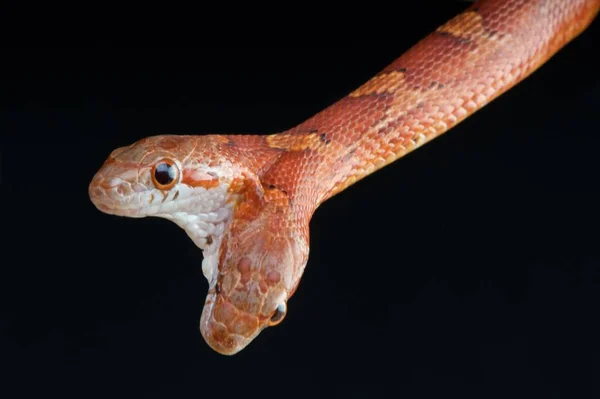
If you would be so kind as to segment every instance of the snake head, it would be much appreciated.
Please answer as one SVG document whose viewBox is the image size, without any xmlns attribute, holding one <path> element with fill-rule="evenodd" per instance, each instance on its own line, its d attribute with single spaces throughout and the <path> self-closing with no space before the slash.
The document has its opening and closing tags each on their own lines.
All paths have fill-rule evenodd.
<svg viewBox="0 0 600 399">
<path fill-rule="evenodd" d="M 291 228 L 287 213 L 279 211 L 277 205 L 267 204 L 262 207 L 251 205 L 251 202 L 243 202 L 237 207 L 232 221 L 227 230 L 220 248 L 218 263 L 218 275 L 210 286 L 200 324 L 201 333 L 208 344 L 219 353 L 232 355 L 243 349 L 265 328 L 277 325 L 285 318 L 287 311 L 287 301 L 293 294 L 301 277 L 308 258 L 308 230 Z"/>
<path fill-rule="evenodd" d="M 244 348 L 265 328 L 280 323 L 286 315 L 288 298 L 293 294 L 302 274 L 308 255 L 308 225 L 298 230 L 290 219 L 294 214 L 281 194 L 271 189 L 264 189 L 258 176 L 275 157 L 270 150 L 252 142 L 252 137 L 246 136 L 243 143 L 238 143 L 228 136 L 210 135 L 204 136 L 184 136 L 165 135 L 149 137 L 113 151 L 89 184 L 89 196 L 94 205 L 103 213 L 136 218 L 151 216 L 168 219 L 180 226 L 203 252 L 202 272 L 210 284 L 200 322 L 201 334 L 210 347 L 222 354 L 235 354 Z"/>
</svg>

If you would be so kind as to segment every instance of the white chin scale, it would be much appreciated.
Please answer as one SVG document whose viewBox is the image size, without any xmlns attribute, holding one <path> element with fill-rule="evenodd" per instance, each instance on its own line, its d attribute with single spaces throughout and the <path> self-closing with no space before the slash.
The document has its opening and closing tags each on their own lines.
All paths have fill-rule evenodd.
<svg viewBox="0 0 600 399">
<path fill-rule="evenodd" d="M 210 284 L 215 276 L 217 275 L 218 265 L 219 250 L 224 231 L 231 218 L 232 213 L 232 209 L 228 206 L 206 214 L 190 214 L 179 212 L 175 214 L 179 224 L 198 247 L 203 250 L 202 272 Z M 184 221 L 183 223 L 178 221 Z"/>
<path fill-rule="evenodd" d="M 213 277 L 217 275 L 218 263 L 218 252 L 224 231 L 232 216 L 232 204 L 227 203 L 227 187 L 223 185 L 209 189 L 198 187 L 192 188 L 182 185 L 172 190 L 167 194 L 167 198 L 159 204 L 151 203 L 148 210 L 155 215 L 172 221 L 185 230 L 188 235 L 192 240 L 203 252 L 202 270 L 209 283 L 213 282 Z M 175 196 L 176 191 L 180 193 Z"/>
</svg>

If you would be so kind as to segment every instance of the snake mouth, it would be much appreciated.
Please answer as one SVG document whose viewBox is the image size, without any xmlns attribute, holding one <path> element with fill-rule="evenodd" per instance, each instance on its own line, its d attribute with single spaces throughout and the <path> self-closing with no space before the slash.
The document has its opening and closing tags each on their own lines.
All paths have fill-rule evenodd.
<svg viewBox="0 0 600 399">
<path fill-rule="evenodd" d="M 97 209 L 104 213 L 117 216 L 121 216 L 133 218 L 140 218 L 144 215 L 140 215 L 135 209 L 127 209 L 116 207 L 111 204 L 104 203 L 100 201 L 96 201 L 92 200 L 93 203 Z"/>
</svg>

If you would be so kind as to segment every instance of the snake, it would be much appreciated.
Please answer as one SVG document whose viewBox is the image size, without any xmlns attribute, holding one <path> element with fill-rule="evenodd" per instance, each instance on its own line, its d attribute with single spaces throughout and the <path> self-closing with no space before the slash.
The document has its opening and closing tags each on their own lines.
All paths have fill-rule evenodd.
<svg viewBox="0 0 600 399">
<path fill-rule="evenodd" d="M 243 350 L 267 328 L 278 325 L 287 317 L 289 299 L 294 295 L 309 259 L 309 223 L 316 209 L 328 199 L 449 130 L 533 73 L 566 45 L 587 29 L 600 10 L 600 0 L 484 0 L 475 2 L 422 39 L 363 84 L 304 121 L 286 130 L 268 134 L 161 134 L 149 136 L 111 152 L 89 183 L 88 192 L 91 201 L 100 212 L 131 218 L 158 217 L 172 221 L 182 228 L 202 252 L 202 272 L 208 282 L 208 290 L 199 323 L 200 333 L 210 348 L 223 355 L 233 355 Z"/>
</svg>

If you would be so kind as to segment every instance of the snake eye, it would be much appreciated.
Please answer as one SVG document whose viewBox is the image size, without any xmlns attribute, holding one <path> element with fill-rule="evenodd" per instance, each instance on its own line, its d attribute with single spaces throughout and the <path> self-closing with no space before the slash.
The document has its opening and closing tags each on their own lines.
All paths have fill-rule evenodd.
<svg viewBox="0 0 600 399">
<path fill-rule="evenodd" d="M 174 186 L 178 179 L 179 171 L 177 167 L 173 161 L 165 159 L 154 165 L 152 172 L 152 180 L 154 185 L 159 189 L 163 190 L 167 190 Z"/>
<path fill-rule="evenodd" d="M 281 302 L 277 307 L 275 313 L 274 313 L 269 321 L 268 325 L 270 326 L 274 326 L 278 324 L 285 318 L 287 311 L 287 307 L 285 302 Z"/>
</svg>

